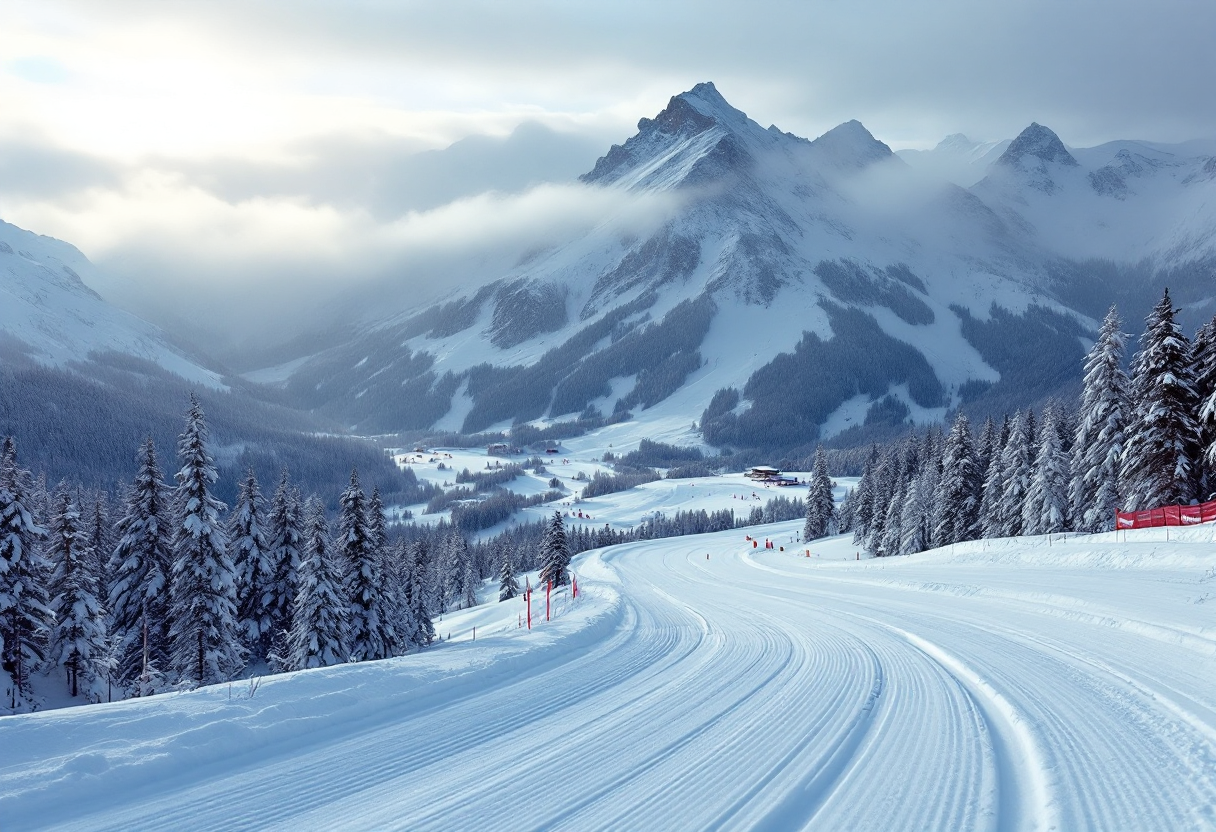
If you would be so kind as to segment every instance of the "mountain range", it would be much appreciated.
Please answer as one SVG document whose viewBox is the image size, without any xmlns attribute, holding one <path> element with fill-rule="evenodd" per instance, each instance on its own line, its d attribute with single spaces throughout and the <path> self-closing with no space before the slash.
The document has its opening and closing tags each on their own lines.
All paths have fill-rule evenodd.
<svg viewBox="0 0 1216 832">
<path fill-rule="evenodd" d="M 652 198 L 667 206 L 664 215 L 639 230 L 609 223 L 523 257 L 512 269 L 429 307 L 365 321 L 325 349 L 301 348 L 287 362 L 246 374 L 246 380 L 273 387 L 283 402 L 363 434 L 416 430 L 473 433 L 566 422 L 589 428 L 624 419 L 689 424 L 685 438 L 722 448 L 796 449 L 828 439 L 849 443 L 908 423 L 941 419 L 954 407 L 995 414 L 1075 391 L 1084 353 L 1107 306 L 1118 302 L 1132 331 L 1167 284 L 1191 327 L 1212 314 L 1216 287 L 1216 145 L 1122 141 L 1070 150 L 1052 130 L 1035 122 L 1009 142 L 977 143 L 956 134 L 932 150 L 895 153 L 854 120 L 811 140 L 757 124 L 705 83 L 672 98 L 662 113 L 639 121 L 636 135 L 608 150 L 580 180 L 583 187 Z M 19 257 L 23 271 L 0 272 L 26 305 L 0 319 L 9 336 L 55 362 L 65 350 L 112 349 L 136 353 L 184 375 L 209 372 L 133 321 L 125 343 L 46 322 L 58 317 L 30 286 L 55 284 L 74 303 L 103 305 L 77 278 L 84 258 L 62 243 L 35 257 L 31 242 L 11 244 L 12 226 L 1 227 L 0 264 Z"/>
</svg>

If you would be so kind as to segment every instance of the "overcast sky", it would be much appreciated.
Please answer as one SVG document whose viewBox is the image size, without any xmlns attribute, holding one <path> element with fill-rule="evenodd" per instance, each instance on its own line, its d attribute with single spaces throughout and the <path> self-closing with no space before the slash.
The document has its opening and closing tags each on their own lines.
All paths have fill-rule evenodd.
<svg viewBox="0 0 1216 832">
<path fill-rule="evenodd" d="M 243 294 L 255 310 L 290 286 L 296 301 L 348 283 L 393 276 L 422 294 L 443 294 L 442 249 L 478 250 L 595 223 L 623 206 L 568 184 L 610 146 L 631 136 L 639 117 L 656 115 L 670 96 L 706 80 L 757 121 L 811 138 L 853 117 L 894 148 L 930 146 L 954 131 L 979 140 L 1010 138 L 1033 120 L 1049 125 L 1071 146 L 1085 147 L 1121 137 L 1173 142 L 1215 136 L 1216 4 L 1206 0 L 1020 0 L 1006 3 L 809 0 L 798 2 L 449 2 L 201 0 L 197 2 L 6 0 L 0 30 L 0 219 L 73 242 L 116 279 L 105 291 L 182 315 L 201 298 Z"/>
</svg>

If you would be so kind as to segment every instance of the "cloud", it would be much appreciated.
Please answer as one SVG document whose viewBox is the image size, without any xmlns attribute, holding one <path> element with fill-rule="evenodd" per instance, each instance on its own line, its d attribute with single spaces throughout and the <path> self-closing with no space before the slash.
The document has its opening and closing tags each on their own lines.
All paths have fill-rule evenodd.
<svg viewBox="0 0 1216 832">
<path fill-rule="evenodd" d="M 0 192 L 6 200 L 33 198 L 60 198 L 92 188 L 117 186 L 125 176 L 123 166 L 102 158 L 62 148 L 31 138 L 0 138 Z"/>
<path fill-rule="evenodd" d="M 340 206 L 287 196 L 256 196 L 230 201 L 174 172 L 142 169 L 119 187 L 97 187 L 78 192 L 71 200 L 25 202 L 17 213 L 33 228 L 56 227 L 101 267 L 104 282 L 94 287 L 105 296 L 221 353 L 233 344 L 254 343 L 263 346 L 297 333 L 303 328 L 333 325 L 338 319 L 387 314 L 441 298 L 460 288 L 484 283 L 510 273 L 522 256 L 592 232 L 612 238 L 641 233 L 663 222 L 676 207 L 671 197 L 635 194 L 573 183 L 538 185 L 515 193 L 485 192 L 424 210 L 406 211 L 386 220 L 357 205 Z"/>
<path fill-rule="evenodd" d="M 1033 119 L 1052 124 L 1075 145 L 1132 137 L 1171 141 L 1216 134 L 1216 110 L 1199 106 L 1216 71 L 1216 50 L 1210 49 L 1216 5 L 1188 0 L 1161 0 L 1147 10 L 1142 0 L 1033 1 L 999 4 L 954 0 L 914 3 L 896 0 L 858 2 L 758 0 L 743 14 L 727 0 L 661 3 L 557 4 L 527 0 L 506 4 L 485 0 L 449 4 L 353 2 L 337 5 L 317 0 L 244 3 L 237 0 L 155 6 L 118 0 L 97 12 L 129 26 L 168 20 L 278 64 L 341 67 L 339 74 L 319 73 L 309 82 L 328 91 L 352 81 L 377 98 L 418 109 L 501 110 L 507 102 L 530 102 L 550 112 L 601 112 L 625 104 L 616 114 L 626 124 L 657 109 L 668 95 L 709 79 L 758 120 L 810 137 L 855 117 L 893 146 L 930 146 L 946 134 L 961 131 L 978 138 L 1005 139 Z"/>
<path fill-rule="evenodd" d="M 194 161 L 163 160 L 151 163 L 180 172 L 226 201 L 238 201 L 259 196 L 295 197 L 347 207 L 363 207 L 380 219 L 390 219 L 409 211 L 430 209 L 458 199 L 489 191 L 514 193 L 545 182 L 571 181 L 591 168 L 606 146 L 601 139 L 590 135 L 557 131 L 537 122 L 524 122 L 506 136 L 473 135 L 440 150 L 419 149 L 418 145 L 387 134 L 331 134 L 291 144 L 284 149 L 284 159 L 269 162 L 232 157 Z"/>
<path fill-rule="evenodd" d="M 1169 141 L 1216 136 L 1216 109 L 1203 106 L 1216 65 L 1209 34 L 1216 28 L 1216 4 L 1161 0 L 1148 13 L 1140 0 L 983 4 L 966 0 L 841 2 L 757 0 L 745 12 L 724 0 L 664 3 L 562 4 L 539 2 L 384 3 L 379 0 L 154 3 L 137 0 L 49 0 L 7 8 L 0 43 L 0 217 L 77 244 L 113 275 L 107 293 L 144 312 L 216 338 L 253 330 L 299 326 L 356 289 L 394 302 L 421 301 L 462 283 L 500 276 L 526 251 L 605 223 L 658 221 L 666 207 L 574 186 L 572 179 L 677 93 L 707 79 L 757 121 L 810 137 L 855 117 L 890 146 L 928 147 L 954 131 L 982 139 L 1010 138 L 1033 120 L 1049 125 L 1072 147 L 1123 137 Z M 909 183 L 900 212 L 923 192 Z M 858 205 L 869 204 L 871 190 L 859 183 Z"/>
</svg>

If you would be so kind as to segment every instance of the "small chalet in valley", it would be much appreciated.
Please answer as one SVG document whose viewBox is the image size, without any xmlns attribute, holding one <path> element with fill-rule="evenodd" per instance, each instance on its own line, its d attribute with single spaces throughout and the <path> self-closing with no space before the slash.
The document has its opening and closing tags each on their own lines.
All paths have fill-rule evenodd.
<svg viewBox="0 0 1216 832">
<path fill-rule="evenodd" d="M 797 477 L 783 476 L 780 470 L 770 466 L 755 466 L 747 470 L 745 476 L 751 479 L 768 484 L 780 486 L 792 486 L 801 484 Z"/>
</svg>

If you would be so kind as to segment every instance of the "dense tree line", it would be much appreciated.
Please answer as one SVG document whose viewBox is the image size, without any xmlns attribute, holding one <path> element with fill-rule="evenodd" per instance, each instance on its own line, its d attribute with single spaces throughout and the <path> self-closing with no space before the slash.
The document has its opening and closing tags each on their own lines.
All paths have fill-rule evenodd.
<svg viewBox="0 0 1216 832">
<path fill-rule="evenodd" d="M 110 498 L 63 483 L 49 496 L 43 483 L 19 465 L 15 440 L 6 438 L 0 456 L 0 684 L 8 712 L 33 708 L 29 685 L 32 671 L 60 669 L 71 695 L 97 701 L 233 679 L 248 667 L 286 670 L 395 656 L 429 644 L 434 634 L 424 585 L 431 568 L 423 548 L 389 541 L 379 489 L 366 496 L 355 470 L 341 496 L 335 524 L 318 496 L 304 497 L 285 469 L 268 507 L 252 467 L 240 479 L 234 509 L 224 518 L 226 506 L 214 495 L 218 476 L 203 408 L 194 397 L 177 444 L 178 468 L 172 485 L 165 480 L 152 438 L 140 445 L 134 482 L 124 488 L 110 522 Z"/>
<path fill-rule="evenodd" d="M 1097 532 L 1113 528 L 1115 510 L 1136 510 L 1208 500 L 1216 489 L 1216 318 L 1201 327 L 1193 340 L 1187 339 L 1176 320 L 1177 312 L 1167 290 L 1149 315 L 1129 372 L 1124 371 L 1125 337 L 1117 310 L 1112 306 L 1085 361 L 1083 389 L 1076 410 L 1055 403 L 1037 414 L 1029 410 L 986 422 L 976 436 L 966 415 L 959 414 L 946 436 L 936 427 L 868 453 L 860 481 L 841 507 L 841 529 L 852 529 L 855 540 L 876 555 L 904 554 L 965 540 L 1069 531 Z"/>
<path fill-rule="evenodd" d="M 44 481 L 18 464 L 16 442 L 6 438 L 0 457 L 0 689 L 8 712 L 37 707 L 28 685 L 33 671 L 60 672 L 71 694 L 93 702 L 227 681 L 247 672 L 294 670 L 400 655 L 430 644 L 437 635 L 433 621 L 451 610 L 475 605 L 483 580 L 498 577 L 500 598 L 519 592 L 517 573 L 538 571 L 559 586 L 568 580 L 570 558 L 579 552 L 627 541 L 701 533 L 802 517 L 807 512 L 802 500 L 778 496 L 740 516 L 731 511 L 681 511 L 670 517 L 656 515 L 627 530 L 570 525 L 560 512 L 543 522 L 517 524 L 483 541 L 470 543 L 465 534 L 505 521 L 522 506 L 561 497 L 554 491 L 526 499 L 502 490 L 497 477 L 467 478 L 492 491 L 480 501 L 454 506 L 450 523 L 387 525 L 379 489 L 366 493 L 354 469 L 332 516 L 318 495 L 307 496 L 284 468 L 268 500 L 252 467 L 238 480 L 231 512 L 215 495 L 219 477 L 203 408 L 193 396 L 183 432 L 177 437 L 177 473 L 167 482 L 152 438 L 138 445 L 135 475 L 116 497 L 63 483 L 49 494 Z"/>
<path fill-rule="evenodd" d="M 106 354 L 87 366 L 88 377 L 66 370 L 0 361 L 0 436 L 20 436 L 22 457 L 30 466 L 45 472 L 51 483 L 64 479 L 83 487 L 110 491 L 129 478 L 132 450 L 151 437 L 161 457 L 172 453 L 181 424 L 180 405 L 191 394 L 188 382 L 150 363 L 128 356 Z M 421 503 L 430 497 L 434 487 L 417 480 L 411 470 L 401 470 L 373 443 L 331 435 L 333 425 L 266 399 L 276 394 L 263 388 L 242 388 L 238 381 L 230 380 L 231 391 L 208 390 L 207 406 L 218 479 L 215 489 L 217 498 L 231 504 L 244 472 L 252 466 L 261 481 L 273 481 L 283 467 L 289 468 L 301 489 L 328 494 L 330 510 L 337 507 L 331 485 L 354 465 L 395 504 Z"/>
</svg>

